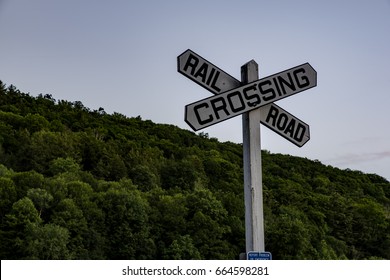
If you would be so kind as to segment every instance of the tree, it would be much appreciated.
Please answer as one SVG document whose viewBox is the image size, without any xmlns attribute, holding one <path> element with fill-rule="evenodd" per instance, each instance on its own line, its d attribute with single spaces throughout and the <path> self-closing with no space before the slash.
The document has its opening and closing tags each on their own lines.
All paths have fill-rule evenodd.
<svg viewBox="0 0 390 280">
<path fill-rule="evenodd" d="M 105 192 L 100 194 L 99 199 L 99 205 L 106 215 L 105 220 L 105 237 L 107 244 L 106 254 L 108 259 L 139 259 L 152 258 L 154 244 L 149 236 L 149 231 L 148 218 L 147 214 L 149 211 L 147 202 L 141 196 L 140 192 L 136 190 L 130 191 L 119 186 L 119 188 L 110 188 Z"/>
<path fill-rule="evenodd" d="M 118 154 L 105 152 L 103 156 L 100 159 L 95 170 L 95 174 L 99 177 L 107 180 L 114 181 L 118 181 L 123 178 L 126 177 L 127 173 L 127 169 L 122 159 Z"/>
<path fill-rule="evenodd" d="M 166 162 L 166 164 L 162 167 L 161 172 L 161 181 L 162 187 L 166 189 L 175 188 L 179 188 L 183 190 L 191 190 L 194 188 L 197 176 L 191 163 L 187 160 L 175 161 L 171 160 Z"/>
<path fill-rule="evenodd" d="M 230 228 L 227 222 L 227 212 L 223 205 L 213 194 L 210 190 L 199 187 L 187 196 L 187 207 L 189 210 L 187 221 L 188 219 L 188 232 L 194 241 L 194 244 L 199 251 L 202 257 L 208 259 L 233 259 L 236 257 L 230 249 L 225 237 L 230 232 Z"/>
<path fill-rule="evenodd" d="M 97 204 L 95 200 L 97 194 L 94 191 L 91 185 L 80 180 L 74 181 L 64 179 L 62 187 L 66 192 L 66 198 L 62 200 L 56 209 L 57 212 L 60 207 L 65 208 L 62 205 L 66 199 L 71 199 L 73 205 L 67 205 L 71 207 L 67 207 L 73 214 L 74 219 L 72 223 L 73 227 L 68 226 L 66 227 L 70 233 L 70 246 L 75 246 L 78 248 L 84 248 L 72 257 L 87 259 L 105 259 L 105 254 L 104 249 L 105 243 L 104 232 L 105 234 L 104 214 L 101 208 Z M 70 173 L 63 173 L 56 181 L 64 176 L 62 175 Z M 79 224 L 76 224 L 76 220 L 78 220 Z M 56 216 L 59 213 L 55 212 Z"/>
<path fill-rule="evenodd" d="M 31 171 L 15 173 L 12 179 L 14 181 L 18 199 L 25 197 L 27 195 L 27 191 L 32 188 L 44 188 L 44 175 L 40 174 L 33 170 L 34 171 Z"/>
<path fill-rule="evenodd" d="M 26 198 L 21 199 L 14 203 L 10 212 L 10 213 L 5 215 L 5 224 L 3 228 L 2 235 L 2 250 L 3 254 L 2 258 L 11 259 L 24 259 L 29 257 L 29 253 L 27 249 L 28 245 L 29 232 L 28 228 L 33 224 L 40 225 L 42 221 L 39 216 L 38 212 L 35 208 L 33 202 L 29 198 L 25 197 Z"/>
<path fill-rule="evenodd" d="M 70 258 L 70 253 L 67 247 L 69 240 L 69 233 L 67 229 L 54 224 L 49 223 L 42 226 L 35 224 L 30 224 L 27 229 L 28 230 L 27 245 L 27 253 L 28 259 L 49 260 L 65 260 Z"/>
<path fill-rule="evenodd" d="M 61 201 L 56 207 L 51 217 L 51 223 L 67 229 L 69 233 L 69 242 L 68 247 L 71 253 L 71 257 L 77 259 L 84 259 L 88 257 L 88 253 L 84 245 L 84 240 L 87 236 L 87 232 L 88 226 L 87 222 L 82 212 L 72 199 L 66 198 Z"/>
<path fill-rule="evenodd" d="M 43 129 L 47 129 L 49 127 L 49 123 L 46 118 L 41 115 L 28 113 L 25 117 L 24 119 L 25 125 L 30 131 L 32 133 L 39 131 Z"/>
<path fill-rule="evenodd" d="M 8 214 L 11 209 L 14 202 L 16 202 L 17 196 L 15 185 L 13 181 L 9 178 L 0 177 L 0 218 L 1 216 L 0 224 L 4 224 L 3 223 L 5 217 L 5 215 L 7 212 Z"/>
<path fill-rule="evenodd" d="M 353 211 L 352 230 L 355 243 L 355 247 L 359 249 L 362 255 L 354 256 L 356 258 L 367 258 L 369 255 L 374 256 L 378 256 L 382 255 L 382 252 L 387 252 L 388 257 L 390 249 L 389 242 L 389 236 L 388 231 L 390 223 L 390 219 L 382 206 L 371 199 L 365 198 L 361 202 L 353 204 Z M 383 248 L 384 244 L 387 248 Z"/>
<path fill-rule="evenodd" d="M 278 259 L 314 259 L 317 257 L 313 254 L 310 242 L 310 234 L 304 214 L 294 207 L 288 206 L 282 206 L 279 215 L 270 219 L 269 220 L 266 225 L 266 245 L 272 250 L 273 258 Z"/>
<path fill-rule="evenodd" d="M 27 197 L 31 199 L 31 200 L 34 204 L 36 208 L 39 212 L 39 217 L 41 217 L 43 211 L 49 208 L 50 207 L 53 200 L 53 196 L 44 189 L 38 188 L 32 188 L 27 191 Z"/>
<path fill-rule="evenodd" d="M 73 158 L 69 157 L 65 158 L 60 157 L 51 161 L 51 163 L 49 167 L 49 169 L 52 175 L 57 175 L 61 173 L 69 172 L 74 173 L 80 171 L 80 167 L 79 165 Z"/>
<path fill-rule="evenodd" d="M 188 235 L 183 235 L 185 236 L 180 236 L 172 242 L 165 252 L 164 257 L 164 259 L 173 260 L 197 260 L 201 259 L 201 256 L 199 252 L 196 248 L 191 237 Z"/>
<path fill-rule="evenodd" d="M 144 165 L 137 165 L 129 171 L 129 175 L 134 184 L 138 186 L 142 191 L 149 191 L 154 188 L 158 186 L 158 180 L 156 175 L 152 172 L 148 166 Z"/>
<path fill-rule="evenodd" d="M 60 132 L 53 132 L 41 130 L 31 135 L 31 145 L 30 147 L 31 159 L 30 159 L 32 168 L 37 171 L 41 173 L 47 174 L 48 172 L 51 161 L 61 157 L 65 158 L 69 157 L 78 160 L 79 158 L 77 149 L 78 143 L 78 139 L 77 135 L 69 132 L 58 133 Z"/>
<path fill-rule="evenodd" d="M 154 240 L 158 247 L 158 258 L 164 258 L 164 253 L 168 246 L 171 246 L 174 241 L 178 239 L 187 232 L 187 217 L 188 209 L 186 205 L 186 199 L 183 194 L 179 193 L 171 195 L 165 194 L 162 190 L 160 191 L 156 190 L 148 195 L 148 200 L 150 205 L 154 205 L 150 208 L 149 221 L 152 226 L 151 231 Z"/>
</svg>

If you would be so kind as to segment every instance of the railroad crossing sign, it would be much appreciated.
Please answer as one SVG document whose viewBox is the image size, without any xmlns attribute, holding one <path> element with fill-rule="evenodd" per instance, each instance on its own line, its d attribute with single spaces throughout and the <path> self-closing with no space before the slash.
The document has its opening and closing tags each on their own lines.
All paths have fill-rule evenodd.
<svg viewBox="0 0 390 280">
<path fill-rule="evenodd" d="M 242 113 L 243 127 L 243 156 L 245 211 L 246 249 L 249 258 L 255 259 L 264 257 L 271 258 L 264 250 L 264 234 L 261 155 L 260 127 L 258 123 L 262 123 L 295 144 L 301 146 L 309 140 L 309 126 L 283 109 L 277 106 L 273 102 L 316 86 L 317 82 L 317 72 L 307 63 L 303 64 L 262 79 L 258 79 L 258 64 L 252 60 L 241 67 L 242 83 L 190 50 L 187 50 L 178 57 L 178 71 L 189 78 L 215 94 L 214 96 L 201 100 L 185 106 L 185 120 L 195 131 L 223 121 Z"/>
<path fill-rule="evenodd" d="M 191 127 L 195 131 L 223 121 L 233 117 L 260 107 L 300 92 L 316 86 L 317 79 L 315 70 L 307 63 L 247 84 L 225 92 L 193 103 L 185 106 L 185 120 Z"/>
<path fill-rule="evenodd" d="M 178 56 L 178 71 L 185 76 L 194 81 L 216 95 L 231 90 L 241 87 L 241 82 L 208 61 L 191 50 L 188 50 Z M 270 104 L 260 108 L 261 115 L 260 122 L 272 130 L 299 147 L 303 146 L 310 138 L 309 126 L 305 123 L 275 104 Z M 192 115 L 187 109 L 191 104 L 186 106 L 186 116 L 185 120 L 194 130 L 198 130 L 207 126 L 211 125 L 207 120 L 211 121 L 212 115 L 206 116 L 205 109 L 209 108 L 203 102 L 203 105 L 193 106 Z M 283 78 L 275 79 L 274 84 L 276 88 L 276 92 L 280 92 L 290 85 Z M 220 116 L 220 111 L 226 114 L 226 110 L 223 105 L 228 103 L 223 100 L 213 102 L 213 108 L 216 108 L 216 113 Z M 234 106 L 233 101 L 244 102 L 242 98 L 233 92 L 230 96 L 230 103 Z M 263 88 L 267 86 L 267 83 L 262 84 L 262 91 L 266 94 L 272 94 L 272 88 Z M 253 96 L 255 92 L 247 93 L 251 90 L 245 91 L 249 99 L 255 99 L 261 101 L 259 97 Z M 232 108 L 237 111 L 241 105 Z M 302 85 L 305 81 L 301 81 L 298 85 Z M 287 75 L 290 81 L 292 77 Z M 199 128 L 199 125 L 207 125 Z M 265 100 L 271 97 L 264 97 Z"/>
</svg>

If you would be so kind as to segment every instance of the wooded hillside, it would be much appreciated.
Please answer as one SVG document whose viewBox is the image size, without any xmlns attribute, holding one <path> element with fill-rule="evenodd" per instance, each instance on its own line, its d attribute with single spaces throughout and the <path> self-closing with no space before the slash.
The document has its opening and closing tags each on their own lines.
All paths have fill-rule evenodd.
<svg viewBox="0 0 390 280">
<path fill-rule="evenodd" d="M 80 102 L 56 100 L 50 95 L 30 96 L 0 82 L 0 259 L 237 259 L 240 253 L 245 251 L 245 242 L 242 155 L 242 146 L 229 142 L 221 143 L 205 134 L 198 135 L 172 125 L 158 124 L 136 117 L 127 117 L 120 113 L 108 114 L 101 108 L 92 111 Z M 390 183 L 381 176 L 326 166 L 319 161 L 263 151 L 265 238 L 266 250 L 271 252 L 275 259 L 390 259 Z"/>
</svg>

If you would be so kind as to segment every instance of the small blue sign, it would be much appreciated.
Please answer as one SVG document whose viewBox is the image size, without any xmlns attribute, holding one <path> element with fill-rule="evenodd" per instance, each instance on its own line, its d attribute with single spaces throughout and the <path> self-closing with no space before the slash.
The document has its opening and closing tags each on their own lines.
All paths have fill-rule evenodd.
<svg viewBox="0 0 390 280">
<path fill-rule="evenodd" d="M 272 260 L 272 254 L 269 252 L 256 252 L 252 251 L 247 253 L 247 260 Z"/>
</svg>

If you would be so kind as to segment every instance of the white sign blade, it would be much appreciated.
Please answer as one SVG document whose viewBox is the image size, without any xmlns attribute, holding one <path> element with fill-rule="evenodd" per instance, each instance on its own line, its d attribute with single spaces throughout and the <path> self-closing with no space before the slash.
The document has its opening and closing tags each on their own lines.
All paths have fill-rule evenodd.
<svg viewBox="0 0 390 280">
<path fill-rule="evenodd" d="M 260 108 L 260 122 L 289 141 L 298 146 L 298 147 L 302 147 L 310 138 L 309 125 L 292 115 L 280 107 L 275 104 L 269 104 Z"/>
<path fill-rule="evenodd" d="M 211 92 L 215 94 L 219 94 L 226 91 L 239 87 L 241 85 L 240 81 L 239 81 L 222 70 L 197 54 L 190 50 L 186 50 L 183 54 L 179 55 L 177 59 L 178 65 L 178 72 L 182 74 L 197 83 Z"/>
<path fill-rule="evenodd" d="M 193 103 L 185 106 L 185 120 L 190 127 L 196 131 L 249 111 L 255 109 L 316 86 L 317 82 L 317 73 L 308 62 L 304 64 L 284 71 L 231 90 Z"/>
</svg>

